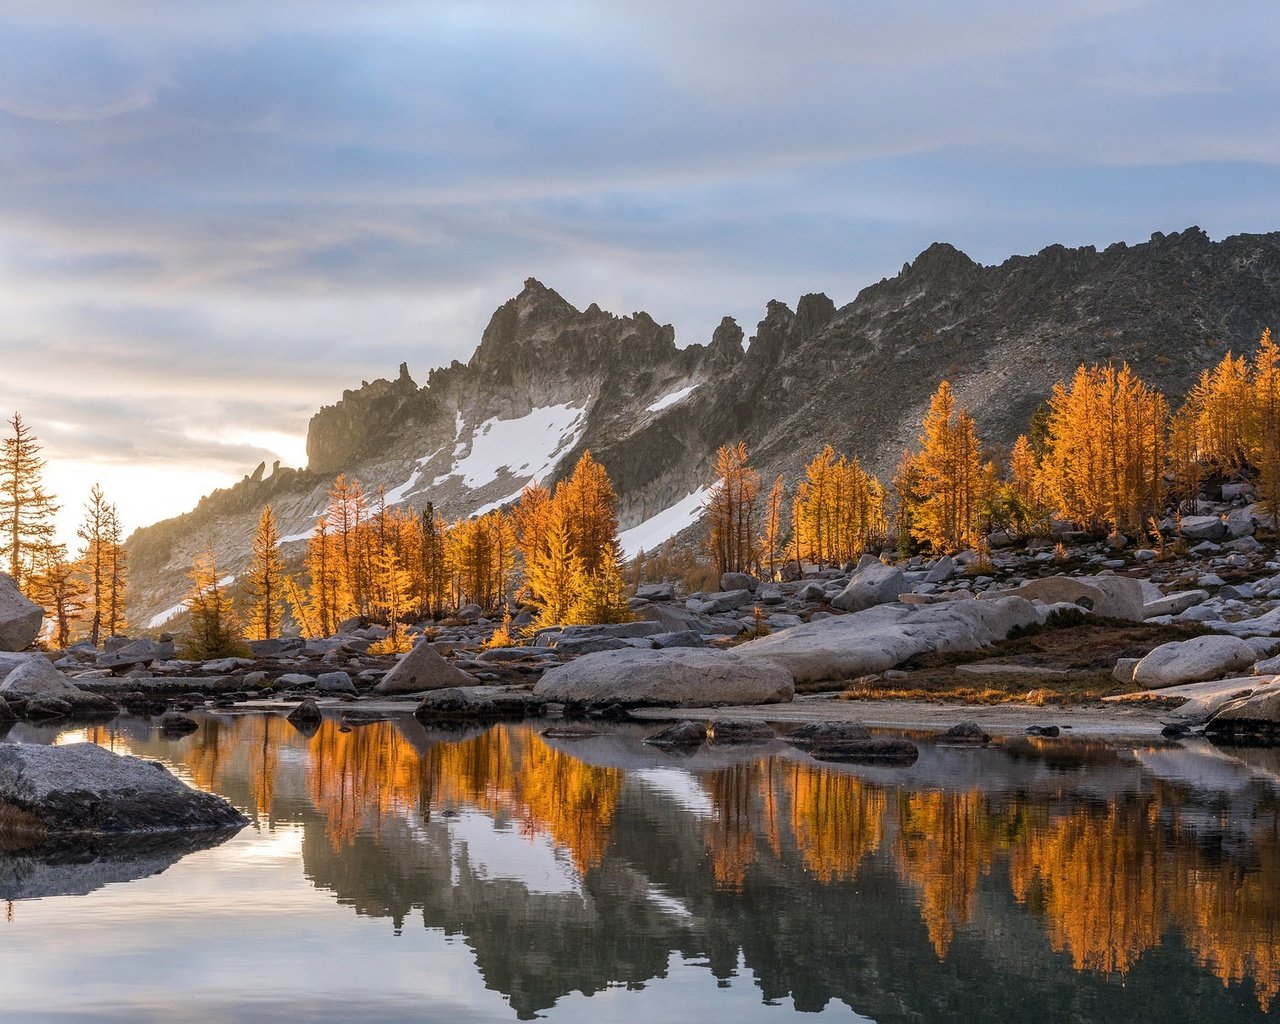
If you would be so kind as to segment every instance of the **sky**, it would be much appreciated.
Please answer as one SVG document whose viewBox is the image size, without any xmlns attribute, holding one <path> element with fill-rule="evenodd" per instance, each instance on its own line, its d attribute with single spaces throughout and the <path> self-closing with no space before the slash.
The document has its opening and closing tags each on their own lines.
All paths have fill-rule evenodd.
<svg viewBox="0 0 1280 1024">
<path fill-rule="evenodd" d="M 451 2 L 426 0 L 48 0 L 0 5 L 0 411 L 19 411 L 44 444 L 47 482 L 63 502 L 62 535 L 70 540 L 90 486 L 99 481 L 130 529 L 189 509 L 200 495 L 248 474 L 261 461 L 302 465 L 308 416 L 362 381 L 395 374 L 402 360 L 420 382 L 431 367 L 470 356 L 491 313 L 533 275 L 571 301 L 674 323 L 679 344 L 707 341 L 722 315 L 736 316 L 749 335 L 768 301 L 822 290 L 841 305 L 940 239 L 989 264 L 1054 243 L 1104 246 L 1199 224 L 1213 237 L 1280 228 L 1280 18 L 1271 2 L 1119 0 L 874 3 L 857 0 L 544 0 Z"/>
</svg>

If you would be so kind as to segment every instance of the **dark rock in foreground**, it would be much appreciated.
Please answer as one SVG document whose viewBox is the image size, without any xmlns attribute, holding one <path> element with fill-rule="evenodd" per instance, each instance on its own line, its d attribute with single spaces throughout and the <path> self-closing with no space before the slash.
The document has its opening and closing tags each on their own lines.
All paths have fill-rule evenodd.
<svg viewBox="0 0 1280 1024">
<path fill-rule="evenodd" d="M 64 835 L 81 833 L 108 834 L 239 828 L 249 821 L 223 798 L 196 790 L 182 783 L 160 764 L 135 757 L 118 755 L 89 742 L 58 747 L 31 745 L 0 745 L 0 834 Z"/>
<path fill-rule="evenodd" d="M 709 733 L 711 742 L 718 746 L 768 743 L 777 737 L 771 726 L 763 722 L 748 720 L 721 720 L 712 723 Z"/>
<path fill-rule="evenodd" d="M 834 722 L 816 722 L 804 724 L 793 730 L 784 737 L 788 743 L 801 748 L 822 747 L 844 743 L 871 739 L 871 734 L 861 723 L 833 721 Z"/>
<path fill-rule="evenodd" d="M 942 742 L 954 744 L 964 744 L 979 745 L 989 743 L 991 738 L 982 728 L 972 721 L 963 721 L 939 734 L 937 739 Z"/>
</svg>

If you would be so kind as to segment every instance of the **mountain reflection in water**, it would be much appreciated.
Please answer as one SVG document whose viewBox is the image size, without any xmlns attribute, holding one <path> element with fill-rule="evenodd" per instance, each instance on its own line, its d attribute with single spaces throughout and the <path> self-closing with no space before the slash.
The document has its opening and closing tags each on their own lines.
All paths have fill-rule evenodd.
<svg viewBox="0 0 1280 1024">
<path fill-rule="evenodd" d="M 309 738 L 274 716 L 206 716 L 199 733 L 164 741 L 147 722 L 125 719 L 87 731 L 95 742 L 165 761 L 195 784 L 223 794 L 256 819 L 226 852 L 298 829 L 302 870 L 317 897 L 390 924 L 385 941 L 402 942 L 416 923 L 466 944 L 485 987 L 503 994 L 517 1017 L 568 1013 L 568 995 L 664 984 L 681 958 L 723 982 L 749 971 L 764 1005 L 789 1000 L 797 1010 L 820 1010 L 834 999 L 875 1021 L 1134 1021 L 1271 1019 L 1280 989 L 1280 757 L 1268 750 L 1222 752 L 1202 744 L 1135 749 L 1065 741 L 1024 741 L 988 750 L 923 745 L 911 770 L 823 766 L 785 745 L 670 757 L 642 744 L 648 729 L 626 726 L 583 739 L 544 739 L 532 725 L 504 725 L 468 734 L 430 733 L 409 717 L 341 731 L 329 720 Z M 581 1019 L 632 1016 L 625 991 Z M 215 865 L 222 850 L 196 855 Z"/>
</svg>

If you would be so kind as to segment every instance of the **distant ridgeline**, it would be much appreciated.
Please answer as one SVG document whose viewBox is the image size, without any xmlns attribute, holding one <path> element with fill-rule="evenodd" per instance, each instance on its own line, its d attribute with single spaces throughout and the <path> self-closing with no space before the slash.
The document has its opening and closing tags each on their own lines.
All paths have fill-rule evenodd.
<svg viewBox="0 0 1280 1024">
<path fill-rule="evenodd" d="M 299 562 L 338 473 L 360 480 L 369 495 L 382 488 L 388 506 L 418 513 L 427 505 L 450 522 L 510 504 L 532 479 L 550 485 L 565 477 L 589 449 L 615 487 L 624 551 L 650 550 L 700 520 L 720 447 L 746 442 L 753 467 L 769 482 L 782 473 L 789 492 L 824 446 L 860 459 L 859 469 L 890 484 L 905 448 L 915 445 L 940 383 L 947 379 L 956 408 L 969 413 L 984 445 L 1003 460 L 1061 380 L 1069 384 L 1080 365 L 1127 363 L 1148 388 L 1169 397 L 1176 408 L 1205 369 L 1219 364 L 1228 349 L 1250 358 L 1280 309 L 1280 233 L 1234 236 L 1215 243 L 1196 227 L 1138 245 L 1072 249 L 1056 246 L 985 268 L 947 244 L 934 244 L 896 275 L 866 288 L 842 308 L 820 293 L 803 296 L 794 309 L 772 300 L 749 342 L 732 318 L 724 318 L 708 344 L 677 348 L 673 329 L 642 312 L 620 317 L 592 306 L 580 311 L 534 279 L 495 312 L 469 362 L 432 370 L 421 387 L 402 363 L 397 379 L 366 382 L 312 417 L 307 442 L 308 468 L 258 470 L 233 488 L 213 492 L 188 514 L 139 530 L 129 541 L 131 623 L 145 627 L 186 597 L 192 556 L 210 546 L 225 573 L 239 575 L 250 560 L 250 539 L 264 504 L 272 504 L 287 560 Z"/>
</svg>

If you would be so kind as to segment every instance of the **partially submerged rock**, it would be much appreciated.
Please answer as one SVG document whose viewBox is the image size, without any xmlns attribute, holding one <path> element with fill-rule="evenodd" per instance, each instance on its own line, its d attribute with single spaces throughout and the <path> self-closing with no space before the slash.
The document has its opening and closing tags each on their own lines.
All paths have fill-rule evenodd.
<svg viewBox="0 0 1280 1024">
<path fill-rule="evenodd" d="M 118 708 L 110 699 L 77 688 L 42 655 L 30 655 L 24 662 L 10 672 L 0 684 L 0 696 L 10 702 L 21 701 L 23 706 L 22 717 L 37 718 L 73 717 L 80 718 L 108 718 L 118 713 Z"/>
<path fill-rule="evenodd" d="M 0 651 L 23 651 L 30 647 L 39 635 L 44 613 L 42 608 L 29 600 L 21 593 L 12 577 L 0 572 Z"/>
<path fill-rule="evenodd" d="M 304 732 L 313 731 L 322 723 L 323 717 L 316 701 L 312 698 L 307 698 L 291 711 L 286 720 L 296 728 Z"/>
<path fill-rule="evenodd" d="M 1280 682 L 1274 680 L 1254 690 L 1250 695 L 1230 702 L 1221 707 L 1205 726 L 1205 734 L 1214 739 L 1230 739 L 1240 742 L 1280 742 Z"/>
<path fill-rule="evenodd" d="M 381 695 L 406 694 L 438 689 L 473 686 L 478 684 L 477 679 L 449 662 L 438 653 L 430 643 L 424 640 L 417 643 L 373 689 L 374 693 Z"/>
<path fill-rule="evenodd" d="M 937 739 L 941 742 L 953 744 L 980 745 L 990 743 L 991 737 L 978 724 L 972 721 L 963 721 L 949 728 L 938 735 Z"/>
<path fill-rule="evenodd" d="M 458 687 L 435 690 L 427 694 L 413 713 L 419 721 L 428 722 L 443 719 L 493 719 L 501 716 L 502 710 L 497 703 L 481 691 L 489 689 L 482 687 Z"/>
<path fill-rule="evenodd" d="M 862 723 L 834 721 L 832 722 L 813 722 L 802 725 L 788 733 L 784 738 L 789 744 L 806 749 L 817 746 L 827 746 L 870 739 L 872 735 Z"/>
<path fill-rule="evenodd" d="M 872 738 L 864 740 L 851 740 L 812 747 L 809 751 L 810 756 L 817 760 L 834 762 L 873 765 L 910 766 L 918 759 L 919 751 L 915 744 L 905 739 Z"/>
<path fill-rule="evenodd" d="M 171 711 L 161 715 L 159 724 L 161 732 L 165 735 L 172 737 L 186 735 L 199 729 L 199 724 L 194 718 L 181 712 Z"/>
<path fill-rule="evenodd" d="M 533 695 L 542 700 L 584 704 L 620 704 L 627 706 L 704 706 L 760 704 L 792 701 L 794 686 L 790 672 L 778 665 L 742 657 L 737 651 L 688 648 L 673 648 L 661 650 L 623 650 L 592 653 L 545 673 L 536 686 Z"/>
<path fill-rule="evenodd" d="M 750 720 L 736 720 L 726 719 L 713 722 L 708 732 L 708 736 L 712 744 L 719 746 L 756 744 L 769 742 L 776 738 L 776 733 L 767 723 Z"/>
<path fill-rule="evenodd" d="M 223 798 L 188 787 L 160 764 L 135 757 L 118 755 L 89 742 L 56 747 L 28 744 L 0 745 L 0 833 L 51 835 L 86 833 L 105 834 L 236 828 L 247 824 L 247 819 Z"/>
<path fill-rule="evenodd" d="M 699 746 L 706 741 L 708 732 L 708 723 L 699 721 L 681 721 L 658 733 L 646 738 L 645 743 L 665 749 L 688 749 Z"/>
</svg>

